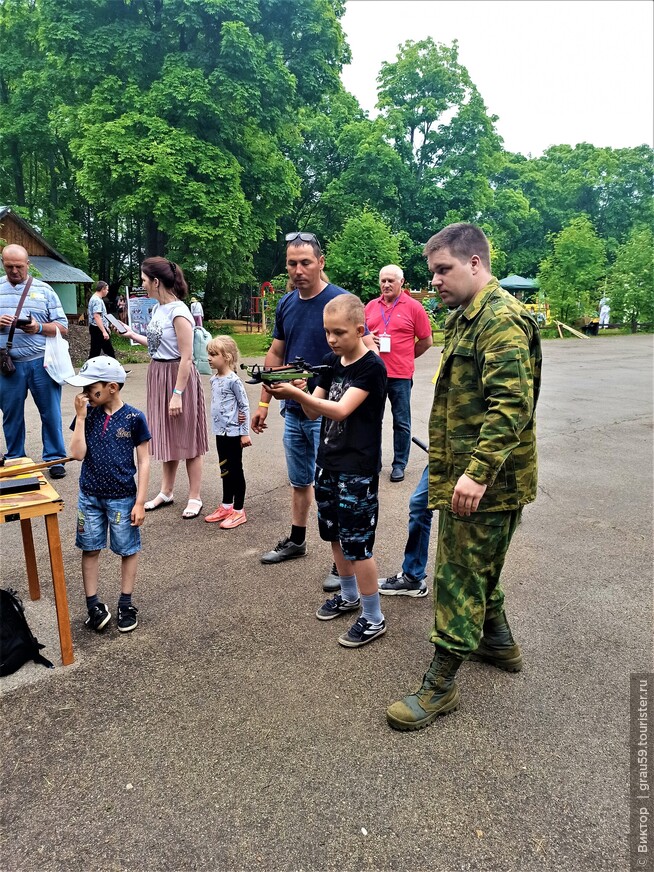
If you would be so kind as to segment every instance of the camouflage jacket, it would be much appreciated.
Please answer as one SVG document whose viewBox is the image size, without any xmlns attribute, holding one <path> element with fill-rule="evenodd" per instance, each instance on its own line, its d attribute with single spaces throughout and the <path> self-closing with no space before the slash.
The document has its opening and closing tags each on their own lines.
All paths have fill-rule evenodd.
<svg viewBox="0 0 654 872">
<path fill-rule="evenodd" d="M 542 360 L 539 331 L 534 317 L 493 278 L 473 299 L 466 309 L 458 309 L 449 316 L 445 326 L 445 340 L 429 424 L 429 508 L 450 507 L 455 483 L 463 473 L 487 488 L 479 505 L 480 512 L 513 510 L 535 499 L 537 487 L 537 458 L 534 414 L 539 391 Z"/>
</svg>

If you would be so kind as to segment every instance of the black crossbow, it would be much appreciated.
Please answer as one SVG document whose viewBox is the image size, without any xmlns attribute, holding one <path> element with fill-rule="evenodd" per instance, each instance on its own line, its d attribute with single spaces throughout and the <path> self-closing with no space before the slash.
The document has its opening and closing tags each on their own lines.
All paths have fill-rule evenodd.
<svg viewBox="0 0 654 872">
<path fill-rule="evenodd" d="M 268 367 L 257 364 L 241 364 L 240 368 L 247 371 L 250 378 L 246 379 L 246 383 L 255 384 L 259 383 L 268 384 L 273 384 L 287 382 L 297 379 L 307 379 L 328 371 L 332 368 L 327 365 L 319 365 L 313 366 L 306 363 L 302 357 L 296 357 L 294 361 L 282 367 Z"/>
</svg>

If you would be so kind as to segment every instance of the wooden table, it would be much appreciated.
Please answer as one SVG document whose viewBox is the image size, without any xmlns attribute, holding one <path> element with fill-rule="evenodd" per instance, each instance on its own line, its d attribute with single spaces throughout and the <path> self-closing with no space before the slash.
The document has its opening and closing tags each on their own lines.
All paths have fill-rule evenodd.
<svg viewBox="0 0 654 872">
<path fill-rule="evenodd" d="M 62 659 L 63 665 L 70 665 L 74 661 L 70 622 L 61 545 L 58 522 L 58 513 L 63 509 L 63 501 L 41 471 L 24 473 L 24 477 L 37 476 L 42 484 L 38 491 L 16 493 L 0 497 L 0 524 L 16 521 L 20 521 L 30 598 L 32 601 L 40 599 L 40 588 L 31 523 L 31 518 L 44 517 L 47 536 Z M 10 461 L 11 467 L 16 469 L 16 475 L 4 480 L 20 481 L 20 468 L 31 466 L 34 462 L 28 458 Z"/>
</svg>

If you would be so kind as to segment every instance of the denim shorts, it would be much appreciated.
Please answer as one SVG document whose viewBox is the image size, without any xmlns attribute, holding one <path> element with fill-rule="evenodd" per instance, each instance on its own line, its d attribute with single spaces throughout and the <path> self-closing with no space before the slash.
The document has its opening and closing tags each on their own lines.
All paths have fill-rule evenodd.
<svg viewBox="0 0 654 872">
<path fill-rule="evenodd" d="M 127 557 L 141 550 L 140 528 L 131 525 L 131 514 L 135 501 L 135 497 L 108 498 L 86 495 L 80 492 L 78 499 L 76 546 L 84 551 L 94 551 L 106 548 L 107 540 L 107 529 L 109 529 L 111 551 L 122 557 Z"/>
<path fill-rule="evenodd" d="M 283 440 L 289 480 L 292 486 L 301 488 L 313 485 L 316 471 L 315 464 L 319 444 L 321 420 L 312 421 L 287 409 L 284 416 L 285 422 Z"/>
<path fill-rule="evenodd" d="M 315 495 L 318 511 L 319 534 L 323 540 L 340 543 L 345 559 L 351 561 L 365 560 L 372 557 L 378 516 L 378 476 L 368 476 L 331 472 L 318 468 L 316 478 Z"/>
</svg>

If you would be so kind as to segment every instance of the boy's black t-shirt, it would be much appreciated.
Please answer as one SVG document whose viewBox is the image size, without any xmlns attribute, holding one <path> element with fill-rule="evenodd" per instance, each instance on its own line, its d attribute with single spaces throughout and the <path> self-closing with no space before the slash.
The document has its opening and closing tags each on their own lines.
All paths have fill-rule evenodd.
<svg viewBox="0 0 654 872">
<path fill-rule="evenodd" d="M 339 401 L 349 387 L 354 387 L 368 392 L 366 399 L 344 421 L 335 421 L 323 415 L 317 461 L 317 465 L 328 471 L 370 476 L 378 474 L 381 468 L 381 449 L 382 419 L 386 393 L 387 378 L 385 365 L 379 356 L 370 350 L 354 364 L 344 366 L 338 356 L 332 352 L 324 357 L 323 364 L 330 365 L 330 370 L 319 377 L 318 385 L 328 393 L 328 400 Z"/>
</svg>

